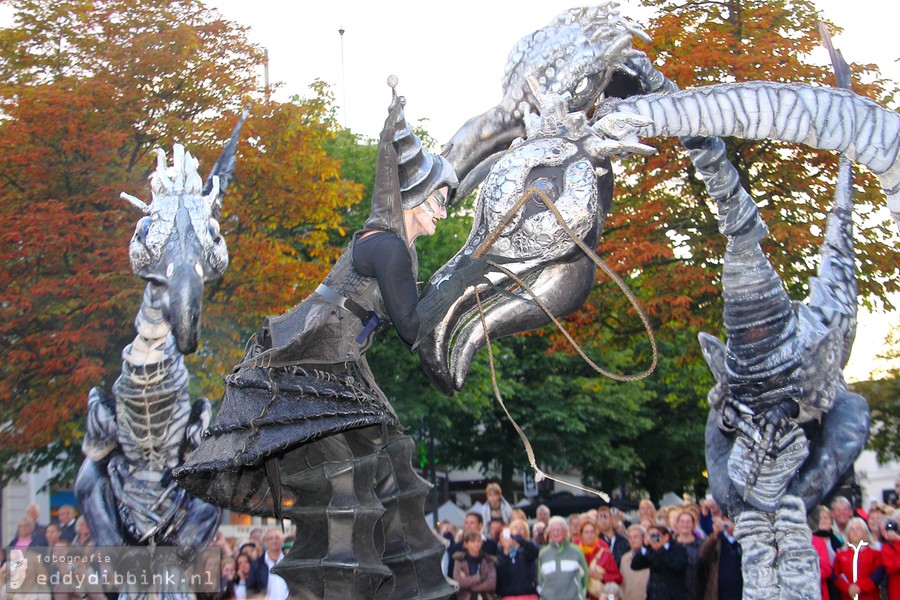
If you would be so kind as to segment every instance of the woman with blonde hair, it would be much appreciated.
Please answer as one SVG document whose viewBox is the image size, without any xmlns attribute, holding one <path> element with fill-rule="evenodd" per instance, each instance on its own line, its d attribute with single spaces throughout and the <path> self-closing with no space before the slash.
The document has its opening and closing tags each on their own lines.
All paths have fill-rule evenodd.
<svg viewBox="0 0 900 600">
<path fill-rule="evenodd" d="M 599 536 L 597 524 L 590 520 L 584 520 L 581 525 L 579 546 L 584 554 L 588 567 L 588 600 L 599 600 L 603 592 L 603 584 L 608 583 L 621 583 L 622 576 L 616 564 L 615 559 L 609 547 Z"/>
<path fill-rule="evenodd" d="M 519 600 L 538 600 L 537 587 L 537 560 L 539 553 L 538 547 L 530 541 L 529 527 L 526 521 L 521 519 L 516 519 L 511 522 L 508 528 L 503 529 L 500 540 L 501 551 L 498 555 L 496 592 L 499 598 L 515 598 Z"/>
<path fill-rule="evenodd" d="M 848 541 L 848 547 L 838 552 L 835 558 L 834 569 L 835 582 L 844 600 L 880 600 L 880 586 L 886 574 L 881 559 L 881 553 L 871 547 L 873 540 L 867 524 L 862 518 L 854 517 L 849 520 L 846 530 Z"/>
<path fill-rule="evenodd" d="M 641 522 L 645 519 L 652 523 L 656 522 L 657 514 L 657 510 L 653 502 L 649 498 L 645 498 L 640 501 L 638 511 Z"/>
</svg>

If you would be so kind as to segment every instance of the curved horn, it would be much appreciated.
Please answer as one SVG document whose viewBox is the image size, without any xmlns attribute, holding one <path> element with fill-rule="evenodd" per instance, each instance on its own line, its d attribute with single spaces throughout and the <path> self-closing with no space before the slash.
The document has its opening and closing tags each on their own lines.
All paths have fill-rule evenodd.
<svg viewBox="0 0 900 600">
<path fill-rule="evenodd" d="M 244 108 L 233 130 L 229 140 L 213 167 L 203 187 L 203 196 L 209 196 L 213 190 L 213 178 L 218 176 L 218 195 L 212 203 L 211 212 L 212 217 L 218 219 L 221 211 L 221 200 L 233 176 L 236 160 L 236 150 L 241 130 L 244 123 L 249 114 L 250 106 L 248 103 Z"/>
</svg>

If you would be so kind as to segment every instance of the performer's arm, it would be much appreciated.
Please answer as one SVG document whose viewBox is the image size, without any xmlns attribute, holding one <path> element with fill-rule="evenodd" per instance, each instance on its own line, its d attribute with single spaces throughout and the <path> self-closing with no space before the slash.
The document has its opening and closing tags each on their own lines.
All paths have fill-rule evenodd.
<svg viewBox="0 0 900 600">
<path fill-rule="evenodd" d="M 355 267 L 360 274 L 376 278 L 391 322 L 401 338 L 410 347 L 416 339 L 419 326 L 419 317 L 415 310 L 418 299 L 418 292 L 409 249 L 401 238 L 391 233 L 379 231 L 359 238 L 355 244 L 353 257 Z"/>
</svg>

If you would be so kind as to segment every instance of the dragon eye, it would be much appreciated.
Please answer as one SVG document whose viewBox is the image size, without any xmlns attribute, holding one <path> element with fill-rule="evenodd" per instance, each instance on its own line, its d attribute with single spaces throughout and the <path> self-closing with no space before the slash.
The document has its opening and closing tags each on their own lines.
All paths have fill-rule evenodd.
<svg viewBox="0 0 900 600">
<path fill-rule="evenodd" d="M 220 225 L 216 219 L 210 218 L 208 225 L 208 230 L 209 234 L 213 241 L 218 242 L 220 238 Z"/>
<path fill-rule="evenodd" d="M 134 234 L 135 238 L 143 242 L 148 234 L 151 223 L 151 219 L 148 217 L 143 217 L 137 222 Z"/>
<path fill-rule="evenodd" d="M 580 95 L 584 93 L 587 89 L 590 84 L 589 78 L 583 78 L 578 84 L 574 92 L 576 95 Z"/>
<path fill-rule="evenodd" d="M 573 96 L 569 103 L 569 109 L 573 111 L 581 110 L 588 106 L 595 98 L 599 84 L 599 75 L 587 76 L 580 80 L 574 91 Z"/>
</svg>

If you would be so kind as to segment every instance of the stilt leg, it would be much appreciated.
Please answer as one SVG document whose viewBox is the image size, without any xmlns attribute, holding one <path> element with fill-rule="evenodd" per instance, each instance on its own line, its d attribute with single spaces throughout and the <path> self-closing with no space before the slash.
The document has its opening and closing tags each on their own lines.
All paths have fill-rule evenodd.
<svg viewBox="0 0 900 600">
<path fill-rule="evenodd" d="M 292 597 L 331 600 L 371 600 L 390 576 L 390 570 L 380 561 L 383 549 L 377 546 L 375 536 L 376 524 L 386 511 L 373 491 L 380 444 L 362 429 L 331 436 L 289 452 L 280 460 L 284 486 L 291 488 L 298 500 L 293 506 L 284 506 L 284 515 L 295 521 L 297 528 L 297 542 L 288 556 L 273 570 L 287 581 Z"/>
<path fill-rule="evenodd" d="M 785 495 L 776 513 L 775 524 L 775 539 L 778 550 L 777 563 L 778 578 L 782 600 L 821 600 L 821 586 L 818 554 L 812 545 L 812 535 L 807 523 L 805 507 L 803 501 L 797 496 Z"/>
<path fill-rule="evenodd" d="M 735 536 L 741 545 L 742 553 L 743 595 L 744 600 L 779 600 L 780 596 L 775 566 L 776 558 L 775 535 L 774 528 L 771 520 L 772 516 L 752 509 L 745 509 L 735 520 Z"/>
<path fill-rule="evenodd" d="M 393 575 L 392 583 L 377 598 L 397 600 L 430 599 L 443 599 L 449 597 L 457 587 L 443 575 L 441 561 L 446 548 L 424 519 L 424 504 L 431 485 L 413 471 L 411 461 L 415 446 L 411 438 L 391 428 L 388 434 L 388 439 L 379 456 L 376 484 L 376 493 L 386 511 L 381 521 L 384 538 L 383 562 L 390 568 Z"/>
</svg>

